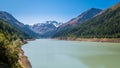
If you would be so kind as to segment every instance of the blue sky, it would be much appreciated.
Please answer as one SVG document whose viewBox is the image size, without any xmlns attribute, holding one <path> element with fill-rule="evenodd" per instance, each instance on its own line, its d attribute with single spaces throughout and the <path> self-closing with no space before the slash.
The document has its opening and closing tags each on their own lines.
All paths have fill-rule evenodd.
<svg viewBox="0 0 120 68">
<path fill-rule="evenodd" d="M 50 20 L 55 20 L 61 22 L 66 22 L 71 19 L 79 15 L 84 11 L 91 8 L 96 8 L 105 9 L 115 4 L 120 1 L 120 0 L 0 0 L 0 11 L 6 11 L 10 13 L 20 21 L 23 23 L 27 24 L 40 23 Z"/>
</svg>

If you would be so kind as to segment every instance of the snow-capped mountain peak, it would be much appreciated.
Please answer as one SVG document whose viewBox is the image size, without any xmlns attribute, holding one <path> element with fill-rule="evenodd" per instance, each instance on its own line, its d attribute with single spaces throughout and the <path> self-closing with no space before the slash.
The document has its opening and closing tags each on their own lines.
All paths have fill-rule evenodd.
<svg viewBox="0 0 120 68">
<path fill-rule="evenodd" d="M 37 33 L 39 33 L 41 35 L 45 35 L 51 33 L 49 32 L 54 32 L 57 28 L 58 27 L 63 24 L 61 22 L 53 21 L 47 21 L 44 23 L 39 23 L 32 25 L 31 29 Z"/>
</svg>

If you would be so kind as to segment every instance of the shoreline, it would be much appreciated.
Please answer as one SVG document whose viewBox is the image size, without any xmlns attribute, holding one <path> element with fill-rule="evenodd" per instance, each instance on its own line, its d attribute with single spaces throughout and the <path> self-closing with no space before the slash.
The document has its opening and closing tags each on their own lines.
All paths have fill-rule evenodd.
<svg viewBox="0 0 120 68">
<path fill-rule="evenodd" d="M 120 43 L 120 38 L 79 38 L 67 37 L 62 37 L 60 38 L 54 38 L 52 39 L 65 40 L 78 41 L 82 41 L 95 42 L 105 42 L 116 43 Z"/>
<path fill-rule="evenodd" d="M 23 46 L 29 42 L 27 41 L 33 41 L 33 39 L 25 39 L 27 40 L 23 40 L 21 41 L 22 45 L 21 43 L 20 47 L 18 47 L 19 54 L 19 58 L 18 61 L 22 68 L 32 68 L 32 66 L 27 56 L 25 55 L 23 50 L 22 47 Z"/>
<path fill-rule="evenodd" d="M 21 46 L 20 48 L 19 46 L 19 58 L 18 62 L 20 63 L 23 68 L 32 68 L 31 62 L 30 62 L 28 58 L 24 53 L 23 48 L 22 50 L 22 46 L 25 46 L 23 45 L 28 44 L 28 41 L 33 41 L 37 39 L 27 39 L 22 41 L 23 43 Z"/>
<path fill-rule="evenodd" d="M 19 51 L 19 58 L 18 62 L 21 64 L 22 68 L 32 68 L 32 66 L 29 60 L 28 61 L 28 57 L 24 54 L 24 52 L 20 46 Z"/>
</svg>

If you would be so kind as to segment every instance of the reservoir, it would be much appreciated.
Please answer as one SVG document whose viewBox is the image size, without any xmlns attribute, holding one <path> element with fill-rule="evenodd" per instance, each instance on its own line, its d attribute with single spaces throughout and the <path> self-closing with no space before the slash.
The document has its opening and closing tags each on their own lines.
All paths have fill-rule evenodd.
<svg viewBox="0 0 120 68">
<path fill-rule="evenodd" d="M 29 41 L 27 45 L 26 43 L 22 48 L 24 50 L 25 54 L 31 62 L 32 68 L 120 68 L 120 43 L 109 43 L 95 42 L 91 42 L 75 41 L 58 40 L 48 39 L 38 39 L 34 41 Z"/>
</svg>

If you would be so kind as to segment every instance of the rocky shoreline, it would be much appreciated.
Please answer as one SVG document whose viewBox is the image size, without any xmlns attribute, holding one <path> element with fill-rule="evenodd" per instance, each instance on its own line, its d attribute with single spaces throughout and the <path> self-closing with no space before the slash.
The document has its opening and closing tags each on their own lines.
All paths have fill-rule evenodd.
<svg viewBox="0 0 120 68">
<path fill-rule="evenodd" d="M 32 67 L 27 57 L 27 56 L 24 55 L 24 51 L 20 48 L 19 49 L 19 53 L 20 51 L 19 56 L 19 60 L 18 61 L 22 67 L 23 68 L 32 68 Z"/>
<path fill-rule="evenodd" d="M 95 42 L 107 42 L 116 43 L 120 43 L 120 38 L 79 38 L 67 37 L 63 37 L 59 38 L 55 38 L 55 39 L 62 40 L 67 40 L 78 41 L 82 41 Z"/>
<path fill-rule="evenodd" d="M 19 58 L 18 62 L 19 62 L 22 68 L 32 68 L 32 66 L 29 60 L 28 61 L 28 57 L 25 55 L 23 49 L 22 51 L 22 47 L 25 43 L 26 44 L 29 42 L 27 41 L 32 41 L 36 39 L 27 39 L 22 41 L 23 43 L 24 44 L 22 45 L 18 48 L 19 52 Z"/>
</svg>

